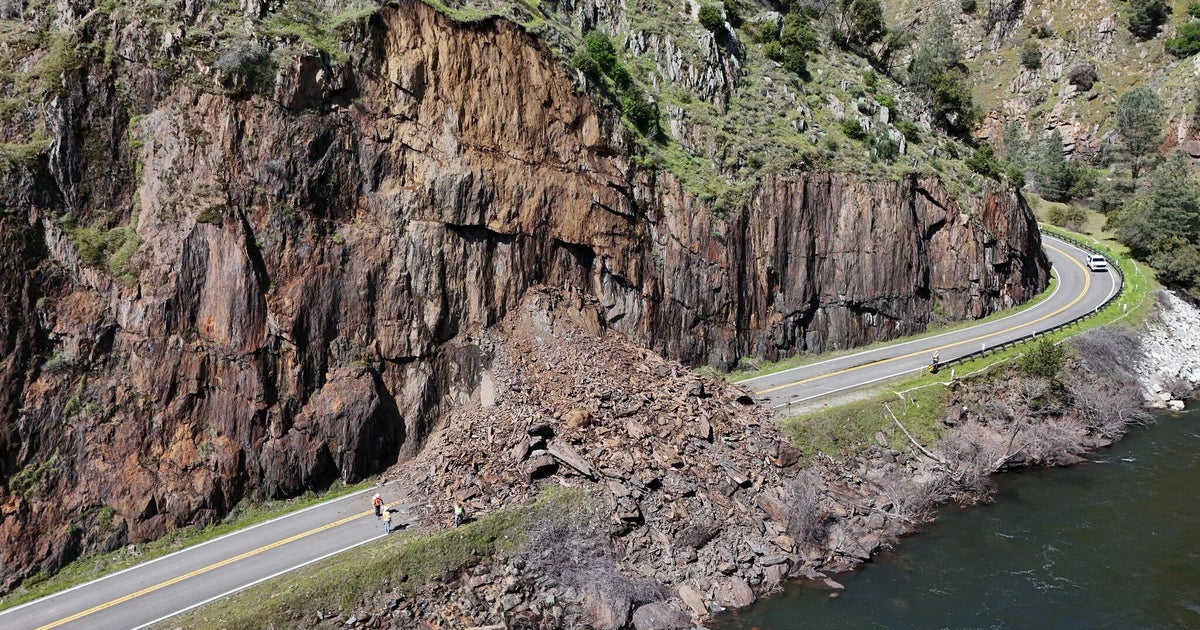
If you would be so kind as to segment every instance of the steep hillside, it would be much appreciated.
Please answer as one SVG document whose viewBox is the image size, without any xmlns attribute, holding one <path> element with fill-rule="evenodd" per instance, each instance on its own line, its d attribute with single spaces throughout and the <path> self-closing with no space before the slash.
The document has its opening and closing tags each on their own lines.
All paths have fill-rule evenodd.
<svg viewBox="0 0 1200 630">
<path fill-rule="evenodd" d="M 6 589 L 35 571 L 51 572 L 78 555 L 155 537 L 176 526 L 214 522 L 245 498 L 285 496 L 372 474 L 418 453 L 433 427 L 475 394 L 483 366 L 476 333 L 500 321 L 537 285 L 574 289 L 599 300 L 602 326 L 672 359 L 729 367 L 745 356 L 774 356 L 870 342 L 920 330 L 933 318 L 973 318 L 1028 298 L 1046 285 L 1047 267 L 1028 207 L 1017 193 L 962 166 L 962 144 L 922 125 L 922 164 L 898 145 L 882 159 L 868 139 L 891 138 L 896 119 L 879 100 L 917 102 L 883 79 L 873 100 L 833 70 L 863 67 L 849 52 L 814 59 L 809 82 L 788 76 L 725 28 L 716 36 L 673 9 L 644 15 L 604 4 L 497 7 L 516 21 L 421 4 L 205 2 L 131 4 L 64 0 L 2 4 L 3 122 L 0 126 L 0 302 L 0 378 L 1 582 Z M 602 46 L 583 48 L 581 30 L 609 28 L 626 51 L 609 60 Z M 574 50 L 589 50 L 602 74 L 584 73 Z M 627 82 L 616 69 L 627 65 L 638 75 Z"/>
<path fill-rule="evenodd" d="M 940 3 L 927 0 L 895 0 L 885 5 L 895 27 L 915 30 L 938 5 L 954 15 L 956 40 L 962 45 L 973 75 L 976 99 L 988 116 L 976 134 L 1002 147 L 1005 123 L 1014 123 L 1026 135 L 1034 139 L 1051 129 L 1061 132 L 1065 150 L 1091 159 L 1106 145 L 1115 144 L 1113 112 L 1121 95 L 1135 88 L 1149 85 L 1166 103 L 1171 128 L 1163 139 L 1165 147 L 1183 144 L 1200 132 L 1192 122 L 1196 101 L 1196 81 L 1200 74 L 1200 56 L 1170 54 L 1165 44 L 1196 18 L 1189 15 L 1189 0 L 1162 3 L 1171 10 L 1159 28 L 1140 36 L 1130 31 L 1130 20 L 1137 7 L 1153 3 L 1116 0 L 1012 0 L 977 2 L 971 0 Z"/>
</svg>

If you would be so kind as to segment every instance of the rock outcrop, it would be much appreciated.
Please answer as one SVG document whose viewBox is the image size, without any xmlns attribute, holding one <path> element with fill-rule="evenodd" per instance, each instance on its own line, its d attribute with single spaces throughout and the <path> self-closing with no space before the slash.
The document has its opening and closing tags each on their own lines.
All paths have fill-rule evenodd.
<svg viewBox="0 0 1200 630">
<path fill-rule="evenodd" d="M 0 173 L 1 332 L 0 533 L 0 587 L 9 588 L 36 567 L 49 572 L 79 553 L 152 538 L 176 526 L 214 521 L 245 497 L 283 496 L 370 474 L 417 453 L 437 420 L 477 390 L 482 365 L 471 336 L 501 320 L 535 284 L 570 288 L 601 300 L 601 317 L 595 323 L 676 360 L 729 366 L 745 355 L 775 356 L 864 343 L 920 330 L 934 315 L 971 318 L 1026 299 L 1045 285 L 1048 270 L 1031 215 L 1019 195 L 989 191 L 957 201 L 933 178 L 865 183 L 849 174 L 812 173 L 769 177 L 739 215 L 718 219 L 667 173 L 638 168 L 624 127 L 582 95 L 542 44 L 503 20 L 457 25 L 421 3 L 383 8 L 358 25 L 359 50 L 340 66 L 317 54 L 280 69 L 267 99 L 215 75 L 211 86 L 176 80 L 152 69 L 147 33 L 133 26 L 111 35 L 115 65 L 67 69 L 63 94 L 45 105 L 54 135 L 46 161 Z"/>
</svg>

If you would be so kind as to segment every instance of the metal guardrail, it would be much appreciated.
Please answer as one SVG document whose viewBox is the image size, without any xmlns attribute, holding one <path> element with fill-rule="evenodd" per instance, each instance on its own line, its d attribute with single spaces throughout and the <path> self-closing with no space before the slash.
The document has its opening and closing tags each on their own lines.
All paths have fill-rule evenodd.
<svg viewBox="0 0 1200 630">
<path fill-rule="evenodd" d="M 1103 310 L 1123 294 L 1125 285 L 1125 276 L 1120 267 L 1108 255 L 1089 244 L 1074 238 L 1057 233 L 1049 232 L 1054 238 L 1067 242 L 1079 248 L 1105 257 L 1110 271 L 1118 275 L 1119 282 L 1117 291 L 1096 308 L 1071 320 L 1046 329 L 1028 334 L 1024 336 L 949 359 L 938 363 L 938 369 L 964 363 L 968 361 L 1010 348 L 1045 335 L 1068 328 L 1094 316 Z"/>
</svg>

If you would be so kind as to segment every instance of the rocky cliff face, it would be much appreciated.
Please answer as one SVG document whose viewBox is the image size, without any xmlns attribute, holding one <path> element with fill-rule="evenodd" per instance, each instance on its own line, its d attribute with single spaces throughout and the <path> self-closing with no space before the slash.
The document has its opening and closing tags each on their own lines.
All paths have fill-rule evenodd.
<svg viewBox="0 0 1200 630">
<path fill-rule="evenodd" d="M 623 126 L 583 97 L 544 46 L 503 20 L 456 25 L 420 3 L 382 9 L 357 27 L 362 50 L 337 67 L 320 56 L 298 57 L 276 77 L 270 99 L 172 79 L 144 64 L 88 65 L 65 74 L 65 94 L 45 105 L 53 134 L 50 156 L 33 166 L 4 170 L 0 222 L 0 416 L 1 514 L 0 581 L 6 589 L 37 567 L 50 572 L 80 552 L 154 538 L 173 526 L 214 521 L 244 497 L 278 497 L 370 474 L 418 452 L 432 425 L 476 390 L 482 361 L 471 336 L 503 318 L 533 285 L 568 287 L 599 297 L 605 326 L 676 360 L 729 366 L 744 356 L 769 356 L 848 346 L 918 331 L 934 316 L 975 317 L 1023 300 L 1045 285 L 1048 270 L 1029 211 L 1017 195 L 988 190 L 960 205 L 934 179 L 864 182 L 849 174 L 814 173 L 769 177 L 734 219 L 716 219 L 669 174 L 636 168 Z M 132 26 L 112 36 L 115 59 L 140 59 L 155 45 Z"/>
</svg>

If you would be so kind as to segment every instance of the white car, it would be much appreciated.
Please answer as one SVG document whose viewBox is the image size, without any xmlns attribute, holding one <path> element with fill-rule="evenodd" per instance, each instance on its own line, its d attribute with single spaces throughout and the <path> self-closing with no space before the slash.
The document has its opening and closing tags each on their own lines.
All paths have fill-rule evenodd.
<svg viewBox="0 0 1200 630">
<path fill-rule="evenodd" d="M 1108 271 L 1108 261 L 1103 255 L 1097 254 L 1091 254 L 1087 256 L 1086 265 L 1091 271 L 1100 272 Z"/>
</svg>

